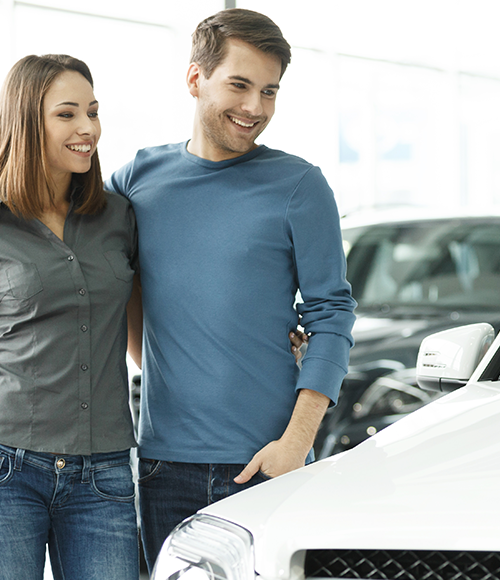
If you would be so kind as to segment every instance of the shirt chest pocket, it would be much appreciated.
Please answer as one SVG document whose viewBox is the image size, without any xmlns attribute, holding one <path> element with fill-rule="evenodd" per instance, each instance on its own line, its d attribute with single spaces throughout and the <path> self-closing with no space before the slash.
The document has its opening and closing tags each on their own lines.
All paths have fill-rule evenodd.
<svg viewBox="0 0 500 580">
<path fill-rule="evenodd" d="M 134 274 L 134 270 L 131 268 L 129 260 L 123 251 L 116 250 L 110 250 L 103 253 L 105 257 L 112 269 L 116 278 L 125 282 L 130 282 L 133 278 Z"/>
<path fill-rule="evenodd" d="M 16 300 L 25 300 L 34 296 L 43 290 L 43 284 L 38 270 L 36 264 L 32 263 L 20 263 L 6 268 L 5 273 L 5 279 L 0 290 L 0 300 L 2 300 L 6 294 Z"/>
</svg>

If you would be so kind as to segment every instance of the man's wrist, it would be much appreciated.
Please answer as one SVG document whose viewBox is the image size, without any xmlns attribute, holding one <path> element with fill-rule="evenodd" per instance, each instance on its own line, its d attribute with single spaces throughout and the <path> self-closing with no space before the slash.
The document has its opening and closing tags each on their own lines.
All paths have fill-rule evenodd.
<svg viewBox="0 0 500 580">
<path fill-rule="evenodd" d="M 295 436 L 291 433 L 285 432 L 281 438 L 279 439 L 279 443 L 285 448 L 287 453 L 296 456 L 303 458 L 304 462 L 312 447 L 314 442 L 314 438 L 306 437 L 302 436 L 302 437 Z"/>
</svg>

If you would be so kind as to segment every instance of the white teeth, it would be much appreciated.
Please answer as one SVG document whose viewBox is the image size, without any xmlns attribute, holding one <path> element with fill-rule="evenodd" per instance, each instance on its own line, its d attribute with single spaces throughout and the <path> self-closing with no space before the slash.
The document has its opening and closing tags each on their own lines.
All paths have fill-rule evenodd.
<svg viewBox="0 0 500 580">
<path fill-rule="evenodd" d="M 87 144 L 83 145 L 71 145 L 67 146 L 70 150 L 75 151 L 87 153 L 88 152 L 91 150 L 91 146 L 90 144 Z"/>
<path fill-rule="evenodd" d="M 256 124 L 254 123 L 248 124 L 241 121 L 235 118 L 231 117 L 230 118 L 234 123 L 246 128 L 250 128 L 254 126 Z"/>
</svg>

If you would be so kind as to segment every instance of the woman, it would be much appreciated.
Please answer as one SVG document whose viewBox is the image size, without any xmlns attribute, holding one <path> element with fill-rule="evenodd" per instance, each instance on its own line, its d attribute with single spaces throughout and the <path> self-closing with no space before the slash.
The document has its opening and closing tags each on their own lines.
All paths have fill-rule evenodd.
<svg viewBox="0 0 500 580">
<path fill-rule="evenodd" d="M 127 335 L 126 306 L 131 296 L 137 250 L 134 215 L 126 198 L 104 192 L 96 148 L 101 132 L 91 73 L 85 63 L 65 55 L 27 56 L 14 65 L 5 82 L 0 97 L 0 514 L 0 579 L 5 580 L 42 580 L 47 543 L 55 580 L 91 578 L 137 580 L 139 573 L 134 487 L 129 461 L 129 450 L 135 443 L 128 401 L 128 387 L 125 358 Z"/>
</svg>

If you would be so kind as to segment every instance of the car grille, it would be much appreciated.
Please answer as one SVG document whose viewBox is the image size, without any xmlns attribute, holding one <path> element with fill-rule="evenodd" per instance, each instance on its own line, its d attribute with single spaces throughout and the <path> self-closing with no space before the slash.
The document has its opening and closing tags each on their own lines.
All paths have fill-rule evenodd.
<svg viewBox="0 0 500 580">
<path fill-rule="evenodd" d="M 500 580 L 500 552 L 423 551 L 393 550 L 310 550 L 306 552 L 305 567 L 305 578 L 320 577 L 337 579 L 388 580 Z"/>
</svg>

